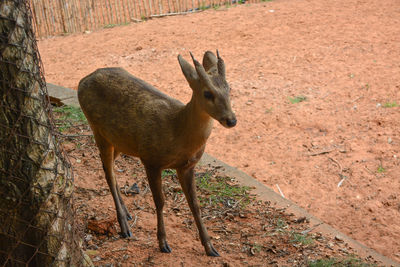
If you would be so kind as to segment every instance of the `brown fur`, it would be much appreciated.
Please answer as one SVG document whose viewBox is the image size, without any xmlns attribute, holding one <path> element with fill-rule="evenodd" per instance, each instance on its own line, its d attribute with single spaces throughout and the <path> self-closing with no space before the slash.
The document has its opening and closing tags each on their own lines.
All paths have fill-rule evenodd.
<svg viewBox="0 0 400 267">
<path fill-rule="evenodd" d="M 229 87 L 225 79 L 225 67 L 222 59 L 207 51 L 204 56 L 202 65 L 193 58 L 195 69 L 179 55 L 178 59 L 183 72 L 193 92 L 191 101 L 186 105 L 164 94 L 145 82 L 133 76 L 121 68 L 106 68 L 97 70 L 80 81 L 78 91 L 78 96 L 81 107 L 90 124 L 99 149 L 106 177 L 116 205 L 117 215 L 123 237 L 131 235 L 127 221 L 130 217 L 129 213 L 122 200 L 113 171 L 114 159 L 121 153 L 139 157 L 145 166 L 157 211 L 158 227 L 158 238 L 161 251 L 166 252 L 172 251 L 167 244 L 162 213 L 164 202 L 164 197 L 161 186 L 161 171 L 169 167 L 177 170 L 179 180 L 195 219 L 207 255 L 218 256 L 218 252 L 213 248 L 206 230 L 201 220 L 195 189 L 193 174 L 193 169 L 203 153 L 206 142 L 211 132 L 213 122 L 212 118 L 216 119 L 226 127 L 233 127 L 236 123 L 236 118 L 231 109 L 229 98 Z M 212 100 L 206 98 L 204 91 L 210 92 L 213 96 Z"/>
</svg>

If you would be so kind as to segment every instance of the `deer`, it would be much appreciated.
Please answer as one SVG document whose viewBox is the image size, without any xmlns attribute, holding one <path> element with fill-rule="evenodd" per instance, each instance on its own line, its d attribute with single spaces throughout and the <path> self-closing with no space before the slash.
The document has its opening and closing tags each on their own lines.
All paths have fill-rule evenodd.
<svg viewBox="0 0 400 267">
<path fill-rule="evenodd" d="M 207 140 L 211 133 L 213 125 L 213 120 L 217 120 L 223 127 L 230 128 L 235 126 L 237 122 L 235 114 L 232 110 L 230 99 L 230 87 L 226 80 L 225 65 L 217 50 L 217 56 L 209 51 L 205 52 L 201 65 L 190 52 L 194 67 L 185 60 L 182 56 L 178 54 L 178 61 L 182 71 L 192 91 L 192 97 L 186 105 L 179 101 L 165 94 L 146 82 L 132 75 L 122 68 L 104 68 L 98 69 L 81 80 L 78 87 L 78 98 L 81 108 L 87 119 L 99 151 L 106 179 L 114 202 L 122 237 L 127 238 L 133 236 L 128 223 L 132 218 L 124 203 L 113 170 L 114 161 L 121 153 L 139 158 L 144 166 L 156 209 L 157 221 L 157 237 L 160 251 L 167 254 L 172 251 L 167 242 L 163 216 L 163 209 L 165 201 L 162 185 L 161 174 L 163 169 L 175 169 L 181 186 L 195 221 L 201 241 L 207 255 L 216 257 L 220 256 L 212 244 L 206 228 L 203 223 L 195 188 L 194 169 L 204 152 Z"/>
</svg>

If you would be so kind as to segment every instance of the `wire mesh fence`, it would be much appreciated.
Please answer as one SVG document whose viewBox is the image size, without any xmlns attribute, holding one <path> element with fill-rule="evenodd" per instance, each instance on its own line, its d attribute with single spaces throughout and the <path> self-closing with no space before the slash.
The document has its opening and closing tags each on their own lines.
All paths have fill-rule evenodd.
<svg viewBox="0 0 400 267">
<path fill-rule="evenodd" d="M 90 31 L 105 27 L 112 27 L 116 25 L 121 25 L 154 17 L 182 14 L 200 11 L 208 8 L 213 7 L 251 2 L 258 2 L 263 0 L 31 0 L 33 15 L 35 25 L 37 29 L 37 36 L 42 37 L 79 32 Z"/>
<path fill-rule="evenodd" d="M 83 262 L 74 215 L 72 203 L 73 180 L 71 168 L 68 159 L 61 149 L 53 122 L 50 104 L 48 100 L 46 86 L 33 28 L 29 0 L 1 0 L 0 5 L 0 266 L 72 266 L 91 265 Z"/>
</svg>

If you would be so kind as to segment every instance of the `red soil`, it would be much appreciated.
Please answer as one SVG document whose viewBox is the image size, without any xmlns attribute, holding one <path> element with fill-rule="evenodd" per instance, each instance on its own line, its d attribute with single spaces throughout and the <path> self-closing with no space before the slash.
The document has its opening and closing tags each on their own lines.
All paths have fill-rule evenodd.
<svg viewBox="0 0 400 267">
<path fill-rule="evenodd" d="M 278 184 L 284 195 L 328 223 L 364 244 L 400 262 L 400 184 L 399 151 L 400 137 L 399 107 L 387 107 L 396 101 L 400 104 L 400 6 L 396 0 L 381 1 L 377 0 L 307 0 L 291 1 L 283 0 L 207 11 L 184 16 L 168 17 L 91 33 L 40 40 L 39 46 L 48 82 L 76 89 L 80 79 L 97 68 L 109 66 L 120 66 L 184 102 L 189 100 L 191 93 L 181 72 L 176 57 L 180 53 L 188 60 L 190 50 L 199 60 L 204 51 L 219 49 L 227 68 L 227 79 L 232 85 L 232 102 L 239 124 L 234 129 L 226 129 L 216 123 L 206 151 L 212 155 L 246 172 L 277 191 Z M 306 96 L 306 101 L 291 104 L 289 97 Z M 89 178 L 77 176 L 76 181 Z"/>
</svg>

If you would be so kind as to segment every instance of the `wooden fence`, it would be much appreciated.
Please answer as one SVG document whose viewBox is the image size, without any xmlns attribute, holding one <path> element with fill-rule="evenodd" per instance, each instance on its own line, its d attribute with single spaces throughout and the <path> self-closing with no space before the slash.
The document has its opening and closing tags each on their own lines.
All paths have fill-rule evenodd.
<svg viewBox="0 0 400 267">
<path fill-rule="evenodd" d="M 38 38 L 42 38 L 50 36 L 79 32 L 92 31 L 101 28 L 141 21 L 153 17 L 188 13 L 203 10 L 215 6 L 227 5 L 244 3 L 247 0 L 146 0 L 30 0 L 33 14 L 34 24 Z M 251 0 L 252 2 L 259 0 Z"/>
</svg>

